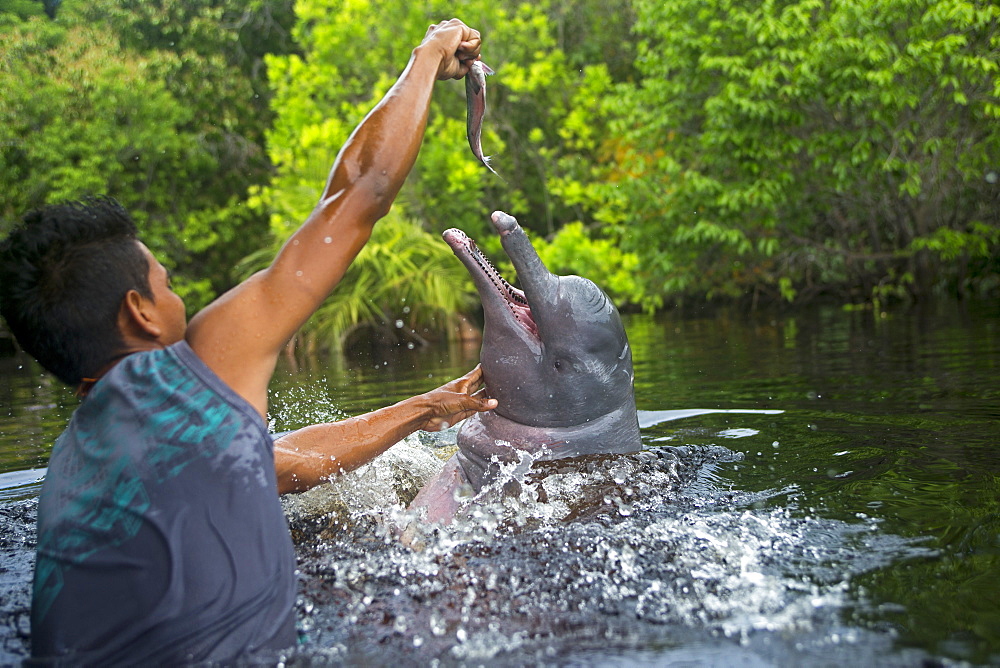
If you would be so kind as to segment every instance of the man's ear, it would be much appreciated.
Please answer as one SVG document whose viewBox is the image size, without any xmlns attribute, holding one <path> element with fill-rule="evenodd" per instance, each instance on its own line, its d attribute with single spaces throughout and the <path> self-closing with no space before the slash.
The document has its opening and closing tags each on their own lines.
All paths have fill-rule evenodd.
<svg viewBox="0 0 1000 668">
<path fill-rule="evenodd" d="M 153 301 L 141 295 L 138 291 L 130 289 L 123 299 L 119 315 L 119 328 L 125 336 L 132 335 L 142 338 L 156 339 L 163 333 Z"/>
</svg>

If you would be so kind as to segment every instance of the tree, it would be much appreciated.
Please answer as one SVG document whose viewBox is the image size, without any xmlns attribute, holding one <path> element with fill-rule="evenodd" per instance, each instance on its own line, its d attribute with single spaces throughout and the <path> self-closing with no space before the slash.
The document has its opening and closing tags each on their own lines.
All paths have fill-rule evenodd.
<svg viewBox="0 0 1000 668">
<path fill-rule="evenodd" d="M 637 0 L 640 86 L 620 86 L 616 103 L 623 110 L 612 128 L 622 139 L 621 159 L 607 168 L 603 209 L 631 208 L 620 238 L 656 273 L 652 287 L 665 294 L 737 297 L 762 292 L 787 298 L 814 296 L 833 287 L 856 299 L 923 293 L 959 278 L 946 260 L 956 252 L 982 259 L 979 269 L 996 277 L 998 255 L 995 156 L 1000 154 L 998 6 L 960 0 L 850 0 L 833 4 L 810 0 L 745 4 L 731 0 L 660 2 Z"/>
<path fill-rule="evenodd" d="M 0 72 L 0 85 L 6 93 L 0 101 L 0 172 L 3 176 L 5 194 L 3 215 L 9 220 L 44 203 L 76 198 L 89 193 L 112 193 L 133 209 L 151 246 L 161 251 L 169 245 L 168 232 L 153 225 L 149 210 L 170 210 L 175 192 L 163 189 L 154 179 L 163 170 L 182 180 L 209 158 L 201 154 L 194 138 L 176 131 L 191 115 L 158 81 L 148 78 L 149 60 L 136 58 L 122 51 L 114 37 L 106 32 L 83 26 L 63 28 L 37 18 L 5 32 L 1 56 L 6 64 Z"/>
<path fill-rule="evenodd" d="M 91 193 L 108 193 L 123 202 L 137 218 L 144 241 L 174 270 L 177 288 L 194 310 L 231 284 L 231 268 L 238 259 L 267 242 L 267 219 L 243 206 L 246 189 L 269 178 L 270 164 L 263 148 L 264 132 L 271 120 L 262 58 L 265 50 L 293 48 L 284 26 L 292 22 L 291 1 L 246 3 L 201 1 L 99 2 L 59 6 L 57 23 L 40 17 L 0 24 L 0 82 L 6 91 L 1 101 L 0 180 L 7 194 L 0 215 L 10 221 L 31 207 Z"/>
</svg>

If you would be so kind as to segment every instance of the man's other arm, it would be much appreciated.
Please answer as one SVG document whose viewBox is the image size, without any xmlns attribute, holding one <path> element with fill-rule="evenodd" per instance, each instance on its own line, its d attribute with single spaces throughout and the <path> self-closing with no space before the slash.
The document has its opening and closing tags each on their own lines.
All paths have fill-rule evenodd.
<svg viewBox="0 0 1000 668">
<path fill-rule="evenodd" d="M 437 431 L 461 420 L 478 411 L 496 408 L 496 399 L 486 399 L 483 391 L 477 391 L 482 383 L 482 369 L 478 366 L 469 373 L 436 389 L 371 413 L 331 423 L 313 425 L 280 437 L 275 443 L 274 450 L 279 493 L 304 491 L 340 474 L 367 463 L 396 443 L 417 430 Z"/>
</svg>

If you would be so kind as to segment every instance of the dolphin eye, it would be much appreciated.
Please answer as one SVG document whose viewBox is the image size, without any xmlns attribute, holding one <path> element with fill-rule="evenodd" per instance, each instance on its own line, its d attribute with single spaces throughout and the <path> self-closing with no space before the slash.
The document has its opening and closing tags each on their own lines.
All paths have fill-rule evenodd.
<svg viewBox="0 0 1000 668">
<path fill-rule="evenodd" d="M 555 368 L 559 369 L 560 367 L 561 369 L 561 361 L 557 359 L 554 363 Z"/>
</svg>

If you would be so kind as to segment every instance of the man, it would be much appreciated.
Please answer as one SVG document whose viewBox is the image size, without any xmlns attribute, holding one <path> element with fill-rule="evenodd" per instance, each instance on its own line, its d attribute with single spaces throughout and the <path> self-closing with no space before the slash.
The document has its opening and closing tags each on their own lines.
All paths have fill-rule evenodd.
<svg viewBox="0 0 1000 668">
<path fill-rule="evenodd" d="M 434 80 L 463 77 L 481 50 L 479 33 L 456 19 L 431 26 L 395 85 L 361 123 L 338 154 L 319 204 L 268 267 L 216 300 L 187 323 L 183 301 L 171 290 L 167 271 L 137 238 L 130 216 L 112 200 L 98 199 L 49 207 L 25 216 L 25 224 L 0 245 L 0 310 L 22 346 L 60 379 L 77 387 L 84 399 L 53 449 L 39 504 L 38 543 L 32 611 L 32 661 L 47 664 L 128 664 L 230 661 L 255 650 L 288 647 L 295 643 L 293 547 L 276 493 L 306 489 L 337 473 L 361 465 L 417 429 L 435 430 L 496 405 L 482 394 L 479 368 L 438 389 L 364 416 L 302 429 L 272 442 L 266 431 L 267 387 L 283 345 L 334 288 L 369 237 L 376 220 L 385 215 L 414 162 L 422 139 Z"/>
</svg>

